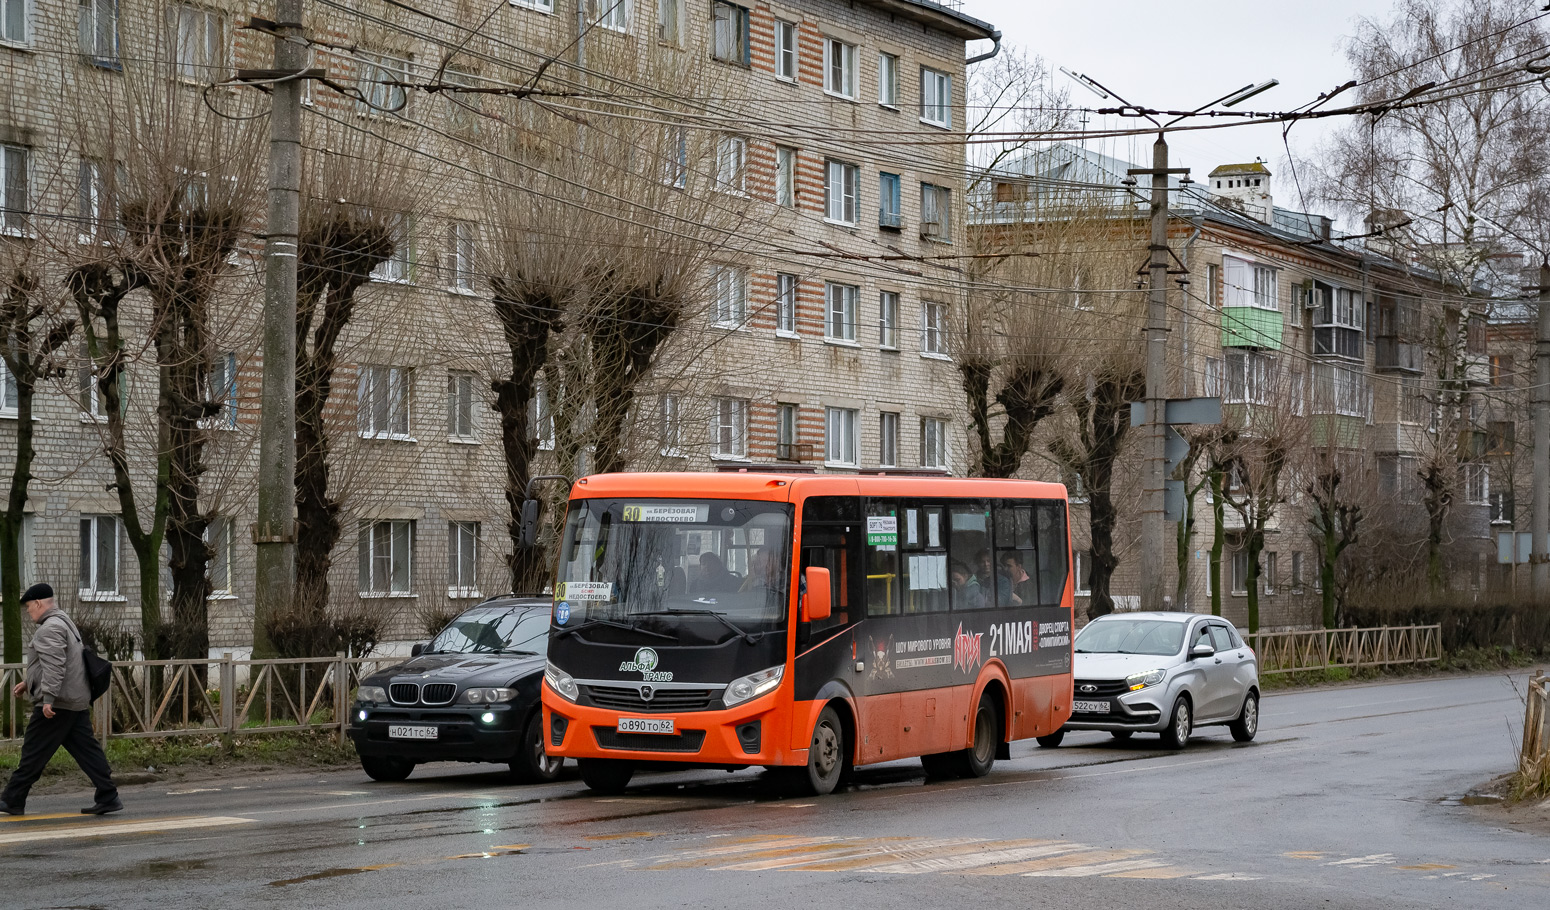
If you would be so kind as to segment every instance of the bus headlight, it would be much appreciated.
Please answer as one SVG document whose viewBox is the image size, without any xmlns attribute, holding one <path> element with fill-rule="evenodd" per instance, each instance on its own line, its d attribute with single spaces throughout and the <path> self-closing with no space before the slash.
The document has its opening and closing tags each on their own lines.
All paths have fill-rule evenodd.
<svg viewBox="0 0 1550 910">
<path fill-rule="evenodd" d="M 544 677 L 549 686 L 562 697 L 575 703 L 579 695 L 579 689 L 573 677 L 557 667 L 551 662 L 546 662 Z"/>
<path fill-rule="evenodd" d="M 1156 669 L 1148 672 L 1133 674 L 1126 678 L 1127 687 L 1129 691 L 1135 691 L 1161 683 L 1166 676 L 1166 669 Z"/>
<path fill-rule="evenodd" d="M 724 706 L 729 707 L 742 703 L 771 691 L 778 687 L 783 677 L 784 665 L 779 665 L 732 681 L 727 687 L 723 696 Z"/>
</svg>

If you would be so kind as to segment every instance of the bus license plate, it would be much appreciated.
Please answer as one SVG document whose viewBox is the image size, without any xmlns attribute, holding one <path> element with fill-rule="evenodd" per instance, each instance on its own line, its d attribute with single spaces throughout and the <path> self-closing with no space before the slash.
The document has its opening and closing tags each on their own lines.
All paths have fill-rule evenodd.
<svg viewBox="0 0 1550 910">
<path fill-rule="evenodd" d="M 671 718 L 619 718 L 617 725 L 617 732 L 624 733 L 675 734 L 675 721 Z"/>
<path fill-rule="evenodd" d="M 433 726 L 403 725 L 390 725 L 388 729 L 389 738 L 396 739 L 436 740 L 438 736 L 438 728 Z"/>
<path fill-rule="evenodd" d="M 1108 701 L 1078 700 L 1073 700 L 1073 712 L 1078 713 L 1103 713 L 1105 714 L 1110 712 L 1110 704 Z"/>
</svg>

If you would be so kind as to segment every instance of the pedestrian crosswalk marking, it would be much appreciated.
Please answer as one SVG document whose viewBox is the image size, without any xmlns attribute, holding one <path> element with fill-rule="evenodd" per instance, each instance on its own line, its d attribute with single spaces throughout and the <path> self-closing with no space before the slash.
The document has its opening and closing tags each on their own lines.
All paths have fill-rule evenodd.
<svg viewBox="0 0 1550 910">
<path fill-rule="evenodd" d="M 76 812 L 70 813 L 59 813 L 32 815 L 12 816 L 0 816 L 0 823 L 23 822 L 64 819 L 67 818 L 80 818 L 80 813 Z"/>
<path fill-rule="evenodd" d="M 1148 859 L 1129 860 L 1065 867 L 1024 873 L 1030 877 L 1083 877 L 1098 876 L 1161 868 L 1168 864 L 1156 860 Z"/>
<path fill-rule="evenodd" d="M 59 825 L 37 828 L 28 828 L 0 833 L 0 846 L 58 840 L 104 837 L 133 834 L 159 833 L 166 831 L 237 825 L 255 822 L 250 818 L 215 816 L 198 817 L 175 817 L 136 821 L 103 823 L 92 817 L 75 825 Z"/>
<path fill-rule="evenodd" d="M 1073 853 L 1067 853 L 1023 862 L 1002 864 L 985 868 L 965 869 L 966 874 L 1000 876 L 1033 873 L 1056 869 L 1092 865 L 1130 858 L 1145 852 L 1140 850 L 1091 850 Z"/>
</svg>

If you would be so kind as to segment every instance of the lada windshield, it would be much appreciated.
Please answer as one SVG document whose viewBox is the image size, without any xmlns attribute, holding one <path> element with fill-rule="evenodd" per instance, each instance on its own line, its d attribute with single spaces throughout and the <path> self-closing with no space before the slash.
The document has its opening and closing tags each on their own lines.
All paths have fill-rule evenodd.
<svg viewBox="0 0 1550 910">
<path fill-rule="evenodd" d="M 717 643 L 734 636 L 749 638 L 785 629 L 788 606 L 792 510 L 790 504 L 754 501 L 639 498 L 573 501 L 567 516 L 555 594 L 554 622 L 558 630 L 610 624 L 684 643 Z"/>
<path fill-rule="evenodd" d="M 1075 653 L 1108 653 L 1162 655 L 1175 655 L 1182 647 L 1185 622 L 1149 619 L 1106 619 L 1092 622 L 1083 629 L 1074 642 Z"/>
</svg>

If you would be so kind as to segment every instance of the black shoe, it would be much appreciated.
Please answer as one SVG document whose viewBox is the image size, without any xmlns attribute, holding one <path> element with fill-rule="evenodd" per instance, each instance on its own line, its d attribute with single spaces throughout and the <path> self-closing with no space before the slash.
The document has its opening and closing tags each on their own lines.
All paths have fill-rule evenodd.
<svg viewBox="0 0 1550 910">
<path fill-rule="evenodd" d="M 103 815 L 114 812 L 120 811 L 124 808 L 120 799 L 116 797 L 109 802 L 98 803 L 80 810 L 81 814 L 98 815 Z"/>
<path fill-rule="evenodd" d="M 25 814 L 24 806 L 12 806 L 0 800 L 0 813 L 16 816 L 21 816 Z"/>
</svg>

